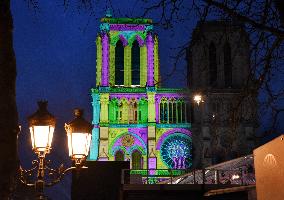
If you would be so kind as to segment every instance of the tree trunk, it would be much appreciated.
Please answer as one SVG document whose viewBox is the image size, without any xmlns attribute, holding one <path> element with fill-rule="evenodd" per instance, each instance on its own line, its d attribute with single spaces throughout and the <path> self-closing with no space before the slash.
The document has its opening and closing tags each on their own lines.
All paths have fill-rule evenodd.
<svg viewBox="0 0 284 200">
<path fill-rule="evenodd" d="M 0 199 L 8 199 L 11 194 L 14 187 L 15 176 L 18 168 L 17 140 L 18 128 L 18 120 L 16 104 L 15 88 L 16 74 L 16 61 L 14 52 L 13 47 L 13 20 L 10 9 L 10 0 L 0 0 Z"/>
</svg>

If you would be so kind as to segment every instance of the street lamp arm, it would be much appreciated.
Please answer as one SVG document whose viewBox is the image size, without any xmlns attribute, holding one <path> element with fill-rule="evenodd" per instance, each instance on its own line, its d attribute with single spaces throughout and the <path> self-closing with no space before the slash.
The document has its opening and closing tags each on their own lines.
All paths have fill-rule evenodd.
<svg viewBox="0 0 284 200">
<path fill-rule="evenodd" d="M 33 160 L 32 163 L 32 168 L 27 170 L 22 168 L 22 166 L 20 166 L 19 171 L 20 175 L 20 179 L 21 183 L 22 183 L 28 186 L 32 186 L 32 187 L 36 185 L 33 183 L 31 183 L 32 176 L 34 171 L 36 171 L 38 168 L 39 162 L 37 160 Z"/>
<path fill-rule="evenodd" d="M 67 172 L 74 170 L 76 170 L 85 169 L 89 167 L 79 165 L 73 166 L 66 169 L 64 169 L 64 165 L 62 164 L 56 169 L 49 167 L 50 161 L 51 160 L 43 161 L 43 165 L 41 167 L 41 162 L 37 161 L 38 160 L 33 160 L 32 163 L 32 168 L 27 170 L 23 169 L 20 165 L 20 181 L 25 185 L 33 187 L 36 186 L 36 181 L 32 180 L 33 178 L 34 180 L 33 174 L 42 174 L 41 180 L 44 179 L 44 186 L 49 187 L 54 185 L 61 181 L 64 177 Z M 46 174 L 45 178 L 43 178 L 44 174 Z M 33 173 L 33 172 L 37 172 L 38 173 Z M 39 178 L 38 176 L 37 179 Z"/>
<path fill-rule="evenodd" d="M 51 177 L 55 175 L 55 178 L 49 182 L 45 182 L 45 186 L 49 187 L 54 185 L 61 181 L 67 173 L 73 170 L 77 170 L 89 168 L 85 166 L 79 167 L 81 168 L 74 166 L 75 167 L 70 167 L 66 169 L 64 169 L 64 165 L 62 163 L 61 165 L 57 170 L 47 167 L 46 168 L 50 173 L 49 172 L 48 176 Z"/>
</svg>

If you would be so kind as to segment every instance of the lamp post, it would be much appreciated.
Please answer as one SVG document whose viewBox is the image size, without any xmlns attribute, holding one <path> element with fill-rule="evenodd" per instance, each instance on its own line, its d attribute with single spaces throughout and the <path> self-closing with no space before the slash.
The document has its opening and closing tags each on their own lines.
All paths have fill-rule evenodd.
<svg viewBox="0 0 284 200">
<path fill-rule="evenodd" d="M 33 151 L 37 154 L 38 159 L 32 161 L 32 168 L 27 170 L 20 167 L 20 181 L 24 184 L 28 186 L 35 187 L 35 189 L 38 194 L 38 199 L 45 199 L 44 192 L 44 187 L 52 186 L 59 182 L 64 176 L 67 172 L 76 169 L 87 168 L 84 166 L 84 162 L 88 154 L 91 140 L 91 132 L 93 126 L 83 118 L 83 111 L 79 109 L 75 109 L 75 119 L 69 123 L 65 125 L 65 129 L 67 133 L 68 141 L 69 155 L 76 165 L 65 169 L 62 163 L 59 168 L 55 169 L 48 166 L 50 162 L 45 159 L 47 154 L 49 154 L 51 149 L 53 135 L 55 127 L 56 121 L 54 116 L 48 112 L 47 107 L 47 101 L 41 101 L 37 103 L 39 107 L 35 113 L 28 117 L 29 127 L 31 135 L 32 147 Z"/>
</svg>

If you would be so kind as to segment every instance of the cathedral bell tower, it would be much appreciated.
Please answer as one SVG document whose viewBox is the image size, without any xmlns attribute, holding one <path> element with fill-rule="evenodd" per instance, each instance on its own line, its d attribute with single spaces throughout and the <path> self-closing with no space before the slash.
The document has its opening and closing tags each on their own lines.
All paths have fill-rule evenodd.
<svg viewBox="0 0 284 200">
<path fill-rule="evenodd" d="M 240 156 L 252 153 L 254 145 L 254 138 L 257 122 L 257 104 L 256 95 L 252 91 L 252 82 L 250 78 L 250 44 L 248 36 L 241 25 L 232 22 L 214 21 L 208 21 L 198 25 L 193 32 L 191 44 L 188 53 L 188 86 L 191 92 L 201 94 L 205 101 L 198 106 L 195 104 L 192 115 L 193 148 L 194 153 L 193 158 L 195 167 L 204 167 Z"/>
<path fill-rule="evenodd" d="M 185 169 L 190 168 L 192 164 L 191 147 L 191 139 L 190 124 L 187 119 L 188 101 L 188 95 L 185 90 L 181 89 L 167 88 L 160 88 L 159 81 L 159 70 L 158 37 L 153 31 L 152 19 L 130 18 L 114 18 L 110 15 L 107 16 L 101 19 L 100 31 L 97 36 L 96 42 L 97 48 L 96 83 L 96 87 L 91 89 L 93 111 L 93 123 L 92 140 L 89 160 L 110 161 L 130 161 L 131 169 L 139 169 L 141 174 L 145 174 L 145 169 L 166 169 L 170 168 L 181 169 Z"/>
</svg>

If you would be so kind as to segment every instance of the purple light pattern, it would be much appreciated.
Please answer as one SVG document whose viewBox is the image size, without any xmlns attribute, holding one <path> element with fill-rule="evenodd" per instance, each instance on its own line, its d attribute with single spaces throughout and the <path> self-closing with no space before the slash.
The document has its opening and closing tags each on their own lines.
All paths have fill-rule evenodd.
<svg viewBox="0 0 284 200">
<path fill-rule="evenodd" d="M 128 42 L 126 38 L 121 34 L 120 33 L 119 38 L 122 42 L 124 47 L 128 45 Z"/>
<path fill-rule="evenodd" d="M 108 86 L 109 84 L 109 39 L 107 34 L 103 34 L 102 37 L 102 69 L 102 76 L 101 85 L 104 86 Z"/>
<path fill-rule="evenodd" d="M 154 47 L 153 49 L 154 45 L 154 42 L 151 34 L 148 34 L 146 39 L 147 51 L 147 60 L 148 68 L 147 81 L 147 85 L 151 87 L 152 86 L 154 86 L 154 75 L 153 77 L 154 73 Z"/>
</svg>

